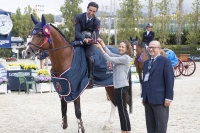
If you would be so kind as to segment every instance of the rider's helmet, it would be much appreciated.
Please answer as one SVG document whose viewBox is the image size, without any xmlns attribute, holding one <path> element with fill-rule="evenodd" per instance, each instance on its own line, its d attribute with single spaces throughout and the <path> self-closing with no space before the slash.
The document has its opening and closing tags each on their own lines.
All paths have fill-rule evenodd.
<svg viewBox="0 0 200 133">
<path fill-rule="evenodd" d="M 147 23 L 146 28 L 148 27 L 152 28 L 153 27 L 152 23 Z"/>
</svg>

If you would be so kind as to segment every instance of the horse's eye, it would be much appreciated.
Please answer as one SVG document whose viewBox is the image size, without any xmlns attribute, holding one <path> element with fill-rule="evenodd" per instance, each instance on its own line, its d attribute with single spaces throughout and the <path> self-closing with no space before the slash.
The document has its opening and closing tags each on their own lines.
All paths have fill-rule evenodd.
<svg viewBox="0 0 200 133">
<path fill-rule="evenodd" d="M 37 37 L 41 38 L 45 36 L 42 34 L 37 34 Z"/>
</svg>

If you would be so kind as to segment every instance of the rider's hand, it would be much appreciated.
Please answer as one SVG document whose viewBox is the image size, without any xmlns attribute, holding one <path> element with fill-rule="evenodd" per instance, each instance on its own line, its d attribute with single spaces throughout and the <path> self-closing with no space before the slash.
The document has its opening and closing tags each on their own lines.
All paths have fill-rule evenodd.
<svg viewBox="0 0 200 133">
<path fill-rule="evenodd" d="M 86 38 L 85 37 L 84 42 L 89 45 L 89 40 L 92 40 L 90 38 Z"/>
</svg>

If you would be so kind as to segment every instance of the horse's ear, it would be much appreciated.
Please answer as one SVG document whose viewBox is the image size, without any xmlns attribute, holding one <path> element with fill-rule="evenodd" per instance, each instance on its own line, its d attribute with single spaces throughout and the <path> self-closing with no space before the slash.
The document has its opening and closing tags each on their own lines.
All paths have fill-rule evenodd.
<svg viewBox="0 0 200 133">
<path fill-rule="evenodd" d="M 133 41 L 132 37 L 130 37 L 130 40 Z"/>
<path fill-rule="evenodd" d="M 35 18 L 31 13 L 31 18 L 32 20 L 35 25 L 39 23 L 40 22 L 36 19 Z"/>
<path fill-rule="evenodd" d="M 138 40 L 138 36 L 136 36 L 136 40 Z"/>
<path fill-rule="evenodd" d="M 43 14 L 42 15 L 42 21 L 41 19 L 42 23 L 43 26 L 46 25 L 46 20 Z"/>
</svg>

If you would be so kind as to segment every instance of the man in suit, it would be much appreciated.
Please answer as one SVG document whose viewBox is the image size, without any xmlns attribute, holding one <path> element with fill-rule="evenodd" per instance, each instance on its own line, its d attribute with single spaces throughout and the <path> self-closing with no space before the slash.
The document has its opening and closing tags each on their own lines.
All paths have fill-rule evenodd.
<svg viewBox="0 0 200 133">
<path fill-rule="evenodd" d="M 98 37 L 100 28 L 100 21 L 99 19 L 95 17 L 95 15 L 98 10 L 98 4 L 94 2 L 90 2 L 88 5 L 86 13 L 83 13 L 76 15 L 75 22 L 74 21 L 75 27 L 75 39 L 73 43 L 73 45 L 80 45 L 84 47 L 86 53 L 86 57 L 88 65 L 89 75 L 89 86 L 93 86 L 93 81 L 94 65 L 94 61 L 93 54 L 95 50 L 95 46 L 91 43 L 93 31 L 94 33 L 95 31 L 96 37 Z"/>
<path fill-rule="evenodd" d="M 142 92 L 141 96 L 142 98 L 142 102 L 145 108 L 146 124 L 148 133 L 166 133 L 167 131 L 167 126 L 169 114 L 169 109 L 170 103 L 173 99 L 174 76 L 174 75 L 171 63 L 169 59 L 160 55 L 161 47 L 160 43 L 157 41 L 151 41 L 148 48 L 149 53 L 151 57 L 151 60 L 149 60 L 145 61 L 143 71 L 143 75 Z"/>
<path fill-rule="evenodd" d="M 147 23 L 146 27 L 146 31 L 143 33 L 142 42 L 143 43 L 145 43 L 148 47 L 149 45 L 149 44 L 153 39 L 154 41 L 154 36 L 155 36 L 153 31 L 152 30 L 153 25 L 151 23 Z"/>
</svg>

